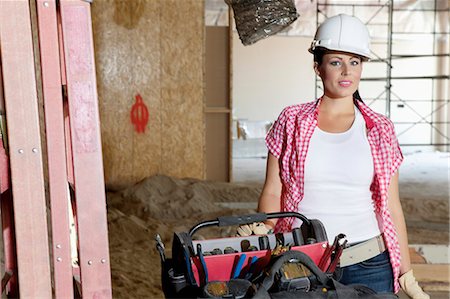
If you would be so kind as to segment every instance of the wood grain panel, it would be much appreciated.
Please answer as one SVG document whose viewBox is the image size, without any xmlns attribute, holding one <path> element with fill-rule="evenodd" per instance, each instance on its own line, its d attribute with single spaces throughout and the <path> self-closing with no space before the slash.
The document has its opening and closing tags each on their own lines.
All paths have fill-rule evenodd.
<svg viewBox="0 0 450 299">
<path fill-rule="evenodd" d="M 204 82 L 204 0 L 137 0 L 133 1 L 111 0 L 93 1 L 92 9 L 96 58 L 98 92 L 99 98 L 106 186 L 110 189 L 119 189 L 133 184 L 151 175 L 162 174 L 178 177 L 204 178 L 204 118 L 203 114 Z M 130 110 L 138 92 L 149 110 L 149 120 L 144 134 L 136 133 L 130 119 Z"/>
<path fill-rule="evenodd" d="M 159 41 L 160 31 L 160 6 L 159 1 L 124 1 L 108 0 L 93 2 L 93 21 L 97 68 L 97 78 L 99 93 L 103 143 L 106 185 L 115 189 L 129 185 L 159 171 L 161 162 L 160 103 L 160 45 Z M 141 95 L 150 112 L 150 119 L 144 134 L 137 134 L 130 120 L 130 111 L 137 93 Z"/>
<path fill-rule="evenodd" d="M 187 0 L 183 1 L 171 0 L 166 0 L 161 3 L 161 24 L 165 33 L 161 35 L 161 99 L 162 121 L 162 173 L 178 177 L 190 177 L 203 178 L 205 166 L 204 159 L 204 132 L 205 128 L 203 111 L 204 103 L 204 2 L 197 0 Z"/>
</svg>

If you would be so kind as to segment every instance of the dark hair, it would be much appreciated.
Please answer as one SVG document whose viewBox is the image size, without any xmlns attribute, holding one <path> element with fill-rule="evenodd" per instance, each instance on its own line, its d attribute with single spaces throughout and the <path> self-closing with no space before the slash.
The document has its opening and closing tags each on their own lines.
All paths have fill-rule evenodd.
<svg viewBox="0 0 450 299">
<path fill-rule="evenodd" d="M 327 49 L 323 48 L 315 48 L 313 54 L 314 63 L 315 62 L 320 66 L 322 64 L 323 60 L 323 56 L 328 52 L 330 52 Z"/>
<path fill-rule="evenodd" d="M 316 48 L 313 53 L 314 61 L 315 62 L 320 66 L 322 64 L 324 55 L 331 51 L 324 48 L 318 47 L 320 48 Z M 356 102 L 355 100 L 363 102 L 362 101 L 362 100 L 358 90 L 356 90 L 353 95 L 354 101 Z M 363 61 L 362 57 L 361 60 L 362 61 Z"/>
</svg>

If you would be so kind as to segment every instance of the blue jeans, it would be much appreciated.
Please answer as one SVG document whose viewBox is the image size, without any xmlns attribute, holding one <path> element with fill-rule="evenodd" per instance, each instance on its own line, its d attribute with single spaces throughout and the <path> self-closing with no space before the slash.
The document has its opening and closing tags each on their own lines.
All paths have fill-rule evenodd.
<svg viewBox="0 0 450 299">
<path fill-rule="evenodd" d="M 368 260 L 356 264 L 341 268 L 339 273 L 337 273 L 337 280 L 345 285 L 350 284 L 362 284 L 372 289 L 378 293 L 393 292 L 393 274 L 388 252 L 387 249 L 386 251 Z"/>
</svg>

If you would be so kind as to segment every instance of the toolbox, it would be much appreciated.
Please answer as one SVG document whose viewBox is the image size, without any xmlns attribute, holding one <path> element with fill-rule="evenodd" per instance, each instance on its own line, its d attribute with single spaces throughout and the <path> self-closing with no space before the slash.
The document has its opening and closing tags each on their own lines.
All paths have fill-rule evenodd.
<svg viewBox="0 0 450 299">
<path fill-rule="evenodd" d="M 250 284 L 259 278 L 269 264 L 275 251 L 284 249 L 300 251 L 306 254 L 324 271 L 330 266 L 331 259 L 327 252 L 330 248 L 323 224 L 318 219 L 308 219 L 304 215 L 293 212 L 280 212 L 276 213 L 258 213 L 246 215 L 218 217 L 217 219 L 200 222 L 187 232 L 174 232 L 172 247 L 172 258 L 166 258 L 163 245 L 158 234 L 157 237 L 157 248 L 161 256 L 162 284 L 164 294 L 166 298 L 200 298 L 217 297 L 208 295 L 205 286 L 211 287 L 211 282 L 217 282 L 239 284 Z M 249 224 L 256 222 L 262 222 L 268 219 L 284 218 L 286 217 L 295 217 L 302 220 L 302 225 L 289 232 L 263 235 L 256 235 L 209 239 L 205 240 L 195 240 L 194 236 L 197 231 L 204 228 L 214 226 L 220 227 Z M 228 297 L 224 296 L 218 298 L 239 298 L 235 296 Z M 216 288 L 222 285 L 217 284 Z"/>
</svg>

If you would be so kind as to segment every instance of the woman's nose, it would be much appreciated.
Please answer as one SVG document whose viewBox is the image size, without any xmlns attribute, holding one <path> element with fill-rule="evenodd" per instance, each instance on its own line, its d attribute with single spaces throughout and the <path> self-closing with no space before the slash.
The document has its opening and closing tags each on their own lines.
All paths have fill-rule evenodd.
<svg viewBox="0 0 450 299">
<path fill-rule="evenodd" d="M 344 63 L 342 65 L 341 71 L 342 75 L 348 75 L 350 71 L 350 68 L 348 64 Z"/>
</svg>

